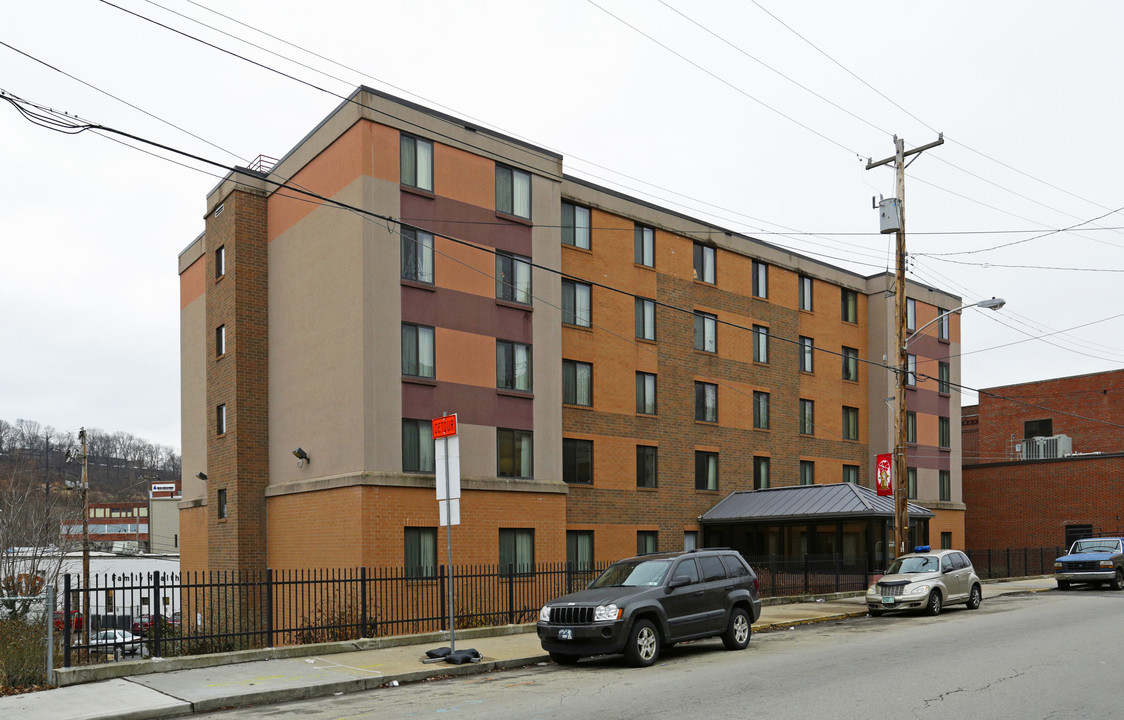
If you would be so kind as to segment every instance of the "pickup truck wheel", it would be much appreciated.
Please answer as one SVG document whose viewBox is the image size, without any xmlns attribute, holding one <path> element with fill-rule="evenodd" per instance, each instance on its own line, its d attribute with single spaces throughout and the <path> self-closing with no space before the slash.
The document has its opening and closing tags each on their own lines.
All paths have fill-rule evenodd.
<svg viewBox="0 0 1124 720">
<path fill-rule="evenodd" d="M 940 591 L 935 589 L 930 594 L 925 610 L 925 614 L 932 616 L 940 615 L 943 603 L 943 599 Z"/>
<path fill-rule="evenodd" d="M 559 665 L 572 665 L 577 663 L 580 658 L 578 655 L 550 652 L 549 654 L 552 661 Z"/>
<path fill-rule="evenodd" d="M 970 592 L 969 598 L 966 604 L 967 609 L 972 610 L 978 609 L 982 601 L 982 592 L 979 585 L 974 584 Z"/>
<path fill-rule="evenodd" d="M 1124 568 L 1116 567 L 1113 580 L 1111 584 L 1112 589 L 1118 591 L 1124 589 Z"/>
<path fill-rule="evenodd" d="M 1058 589 L 1061 591 L 1067 591 L 1071 589 L 1071 584 L 1067 581 L 1063 581 L 1059 580 L 1057 583 Z"/>
<path fill-rule="evenodd" d="M 656 628 L 650 621 L 641 619 L 636 621 L 631 629 L 625 651 L 628 662 L 635 667 L 644 667 L 651 666 L 658 659 L 660 644 L 659 634 Z"/>
<path fill-rule="evenodd" d="M 726 650 L 741 650 L 748 646 L 751 636 L 751 627 L 746 609 L 737 606 L 732 611 L 728 626 L 721 637 Z"/>
</svg>

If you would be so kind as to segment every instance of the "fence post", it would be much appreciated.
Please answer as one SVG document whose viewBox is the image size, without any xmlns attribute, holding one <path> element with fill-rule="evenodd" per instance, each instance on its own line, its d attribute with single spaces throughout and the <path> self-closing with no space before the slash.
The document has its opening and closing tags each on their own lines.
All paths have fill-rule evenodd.
<svg viewBox="0 0 1124 720">
<path fill-rule="evenodd" d="M 72 626 L 71 613 L 71 576 L 68 572 L 64 577 L 63 621 L 64 631 L 64 654 L 63 665 L 68 668 L 71 667 Z M 52 609 L 52 623 L 53 621 L 53 607 Z"/>
<path fill-rule="evenodd" d="M 835 575 L 835 582 L 834 591 L 839 594 L 840 588 L 842 569 L 842 555 L 837 553 L 834 555 Z"/>
<path fill-rule="evenodd" d="M 989 547 L 986 552 L 987 552 L 987 561 L 988 575 L 988 579 L 992 579 L 992 551 Z"/>
<path fill-rule="evenodd" d="M 565 566 L 566 582 L 566 594 L 570 594 L 573 593 L 573 579 L 572 575 L 573 569 L 573 564 L 571 561 L 567 561 Z"/>
<path fill-rule="evenodd" d="M 439 567 L 439 576 L 440 596 L 439 600 L 441 623 L 439 628 L 443 631 L 448 630 L 447 623 L 448 615 L 446 611 L 446 600 L 447 594 L 446 589 L 447 577 L 445 564 Z"/>
<path fill-rule="evenodd" d="M 266 568 L 265 591 L 266 594 L 265 603 L 266 637 L 267 647 L 274 647 L 274 593 L 273 572 L 272 568 Z"/>
<path fill-rule="evenodd" d="M 1006 577 L 1011 577 L 1011 548 L 1007 546 L 1006 551 Z"/>
<path fill-rule="evenodd" d="M 512 625 L 515 624 L 515 609 L 514 588 L 515 568 L 514 563 L 509 563 L 508 570 L 508 624 Z"/>
<path fill-rule="evenodd" d="M 1024 561 L 1023 572 L 1024 576 L 1029 576 L 1029 549 L 1024 546 Z"/>
<path fill-rule="evenodd" d="M 777 594 L 777 581 L 776 558 L 775 554 L 770 556 L 770 564 L 771 591 L 770 596 L 775 598 Z"/>
<path fill-rule="evenodd" d="M 366 634 L 368 625 L 367 602 L 367 569 L 365 566 L 360 568 L 360 599 L 361 609 L 360 620 L 361 624 L 360 631 L 360 637 L 363 638 L 369 637 Z"/>
<path fill-rule="evenodd" d="M 809 556 L 806 552 L 803 557 L 803 594 L 809 594 Z"/>
<path fill-rule="evenodd" d="M 153 572 L 153 591 L 152 600 L 156 610 L 152 617 L 153 639 L 153 647 L 152 651 L 153 657 L 162 657 L 161 640 L 161 626 L 164 620 L 163 611 L 164 611 L 161 594 L 160 572 Z"/>
</svg>

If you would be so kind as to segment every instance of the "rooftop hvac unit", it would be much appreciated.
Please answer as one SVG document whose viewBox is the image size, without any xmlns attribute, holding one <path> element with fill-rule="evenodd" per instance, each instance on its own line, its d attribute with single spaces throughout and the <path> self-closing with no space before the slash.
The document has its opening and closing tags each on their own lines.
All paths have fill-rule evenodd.
<svg viewBox="0 0 1124 720">
<path fill-rule="evenodd" d="M 1048 437 L 1037 437 L 1024 439 L 1016 448 L 1018 459 L 1023 460 L 1037 460 L 1062 458 L 1073 454 L 1072 445 L 1072 439 L 1067 435 L 1062 434 Z"/>
</svg>

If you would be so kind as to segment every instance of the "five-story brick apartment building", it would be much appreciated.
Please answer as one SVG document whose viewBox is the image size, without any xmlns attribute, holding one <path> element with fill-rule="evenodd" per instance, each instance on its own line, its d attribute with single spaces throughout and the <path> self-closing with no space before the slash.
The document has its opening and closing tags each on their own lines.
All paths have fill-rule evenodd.
<svg viewBox="0 0 1124 720">
<path fill-rule="evenodd" d="M 359 89 L 270 170 L 233 172 L 208 195 L 204 231 L 180 256 L 183 444 L 182 565 L 186 569 L 433 565 L 444 542 L 434 491 L 434 445 L 428 421 L 450 412 L 458 413 L 463 492 L 456 561 L 490 563 L 606 560 L 645 550 L 680 548 L 700 542 L 698 517 L 730 492 L 800 484 L 872 483 L 873 455 L 892 447 L 894 374 L 881 365 L 893 352 L 892 275 L 866 277 L 562 174 L 562 156 L 365 87 Z M 963 520 L 959 471 L 958 394 L 959 317 L 952 315 L 917 339 L 911 389 L 911 497 L 935 513 L 928 530 L 962 544 Z M 917 327 L 961 303 L 956 296 L 910 283 L 911 318 Z"/>
</svg>

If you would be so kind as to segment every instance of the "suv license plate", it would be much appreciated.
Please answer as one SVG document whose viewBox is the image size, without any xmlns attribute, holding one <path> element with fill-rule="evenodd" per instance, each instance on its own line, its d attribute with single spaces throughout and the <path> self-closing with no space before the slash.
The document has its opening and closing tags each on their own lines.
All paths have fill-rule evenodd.
<svg viewBox="0 0 1124 720">
<path fill-rule="evenodd" d="M 890 605 L 895 604 L 895 597 L 891 596 L 883 596 L 882 599 L 883 604 Z"/>
<path fill-rule="evenodd" d="M 558 640 L 573 640 L 573 630 L 569 628 L 558 629 Z"/>
</svg>

